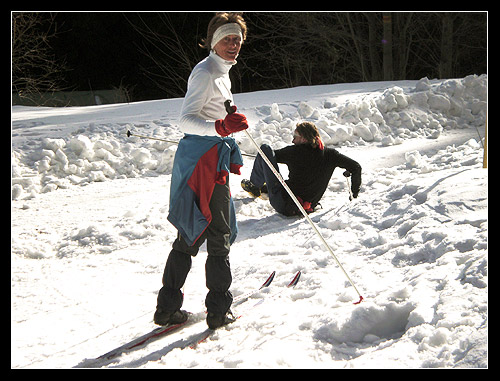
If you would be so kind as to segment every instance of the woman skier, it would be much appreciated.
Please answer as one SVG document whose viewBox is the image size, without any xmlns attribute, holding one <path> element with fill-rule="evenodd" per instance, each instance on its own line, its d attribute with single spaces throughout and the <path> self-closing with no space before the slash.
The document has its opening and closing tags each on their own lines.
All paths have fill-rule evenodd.
<svg viewBox="0 0 500 381">
<path fill-rule="evenodd" d="M 187 312 L 181 310 L 184 295 L 181 291 L 191 266 L 191 257 L 196 255 L 203 242 L 207 240 L 206 285 L 209 291 L 205 299 L 208 328 L 215 329 L 231 321 L 230 307 L 233 299 L 229 289 L 232 279 L 228 254 L 237 232 L 235 212 L 229 189 L 229 172 L 239 174 L 242 160 L 239 148 L 233 138 L 227 135 L 249 128 L 246 117 L 236 112 L 226 115 L 224 103 L 228 98 L 232 99 L 229 71 L 236 62 L 241 46 L 246 38 L 247 27 L 240 13 L 217 13 L 208 24 L 207 36 L 202 47 L 209 49 L 209 56 L 197 64 L 189 77 L 187 91 L 180 114 L 179 126 L 185 136 L 180 142 L 175 156 L 172 177 L 168 220 L 177 228 L 178 234 L 167 260 L 162 280 L 163 287 L 159 290 L 154 322 L 159 325 L 182 323 L 188 318 Z"/>
</svg>

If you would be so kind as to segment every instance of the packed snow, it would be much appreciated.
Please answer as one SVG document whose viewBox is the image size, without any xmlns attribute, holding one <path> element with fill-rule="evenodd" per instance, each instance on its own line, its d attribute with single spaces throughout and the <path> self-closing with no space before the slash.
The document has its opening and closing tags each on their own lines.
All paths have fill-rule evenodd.
<svg viewBox="0 0 500 381">
<path fill-rule="evenodd" d="M 241 179 L 249 177 L 254 159 L 246 157 L 241 176 L 230 175 L 231 189 L 237 211 L 239 235 L 229 254 L 234 278 L 231 290 L 236 297 L 261 284 L 274 269 L 277 275 L 273 283 L 234 310 L 244 316 L 192 349 L 184 343 L 207 328 L 202 315 L 206 292 L 204 270 L 206 246 L 196 257 L 184 288 L 184 309 L 195 313 L 198 323 L 112 360 L 93 359 L 155 328 L 152 319 L 165 262 L 177 232 L 167 220 L 171 171 L 176 144 L 127 136 L 128 132 L 176 141 L 183 137 L 176 125 L 182 99 L 69 108 L 12 107 L 11 298 L 11 368 L 119 367 L 124 368 L 367 368 L 488 367 L 487 301 L 488 171 L 482 167 L 487 107 L 487 75 L 456 79 L 337 84 L 237 94 L 234 102 L 250 121 L 250 132 L 257 142 L 279 148 L 291 144 L 294 127 L 301 120 L 311 120 L 318 126 L 325 144 L 358 161 L 363 168 L 361 193 L 351 203 L 341 168 L 335 171 L 318 210 L 310 216 L 365 299 L 355 306 L 358 297 L 337 264 L 304 218 L 287 218 L 276 213 L 264 198 L 253 199 L 239 187 Z M 234 135 L 244 153 L 256 154 L 256 150 L 243 133 Z M 286 290 L 285 286 L 299 269 L 303 275 L 295 288 Z M 268 298 L 275 292 L 284 291 L 276 298 Z M 286 179 L 286 167 L 279 166 Z"/>
</svg>

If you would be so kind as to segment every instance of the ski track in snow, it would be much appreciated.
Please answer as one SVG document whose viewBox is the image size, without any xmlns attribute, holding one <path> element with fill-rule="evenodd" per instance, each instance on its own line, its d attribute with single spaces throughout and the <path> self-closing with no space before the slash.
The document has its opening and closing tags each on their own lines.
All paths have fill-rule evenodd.
<svg viewBox="0 0 500 381">
<path fill-rule="evenodd" d="M 177 232 L 167 221 L 171 167 L 176 145 L 125 136 L 126 130 L 161 138 L 180 139 L 175 123 L 181 99 L 64 109 L 12 107 L 11 363 L 12 368 L 66 368 L 78 366 L 137 368 L 374 368 L 487 367 L 487 170 L 482 168 L 482 149 L 477 132 L 484 136 L 487 94 L 487 76 L 473 77 L 443 81 L 405 81 L 306 87 L 235 95 L 235 102 L 251 123 L 250 131 L 259 143 L 269 143 L 276 148 L 290 144 L 294 127 L 299 120 L 312 120 L 320 127 L 324 142 L 361 163 L 363 182 L 359 198 L 349 203 L 345 179 L 337 169 L 321 202 L 323 208 L 310 215 L 366 300 L 356 306 L 357 296 L 335 261 L 303 218 L 288 218 L 275 213 L 266 199 L 251 199 L 238 183 L 250 175 L 253 160 L 246 158 L 241 176 L 229 176 L 238 219 L 239 235 L 229 254 L 233 273 L 232 293 L 236 296 L 260 285 L 273 269 L 277 275 L 271 287 L 253 296 L 239 308 L 244 317 L 220 330 L 194 349 L 185 348 L 186 340 L 206 330 L 204 319 L 177 333 L 109 361 L 88 361 L 153 329 L 152 318 L 165 261 Z M 186 281 L 184 309 L 197 313 L 203 311 L 206 292 L 204 270 L 206 252 L 203 245 Z M 299 269 L 303 274 L 297 286 L 253 309 L 266 293 L 283 288 Z M 244 151 L 254 153 L 244 136 L 235 135 Z"/>
</svg>

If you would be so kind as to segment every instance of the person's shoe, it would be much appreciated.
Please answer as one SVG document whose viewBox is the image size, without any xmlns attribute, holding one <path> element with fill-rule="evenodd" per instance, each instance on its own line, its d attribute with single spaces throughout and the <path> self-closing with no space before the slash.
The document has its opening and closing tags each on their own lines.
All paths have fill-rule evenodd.
<svg viewBox="0 0 500 381">
<path fill-rule="evenodd" d="M 184 323 L 188 318 L 188 313 L 182 310 L 178 310 L 173 312 L 164 311 L 161 307 L 157 307 L 154 316 L 154 323 L 161 326 L 173 324 L 177 324 Z"/>
<path fill-rule="evenodd" d="M 253 196 L 256 197 L 260 197 L 261 193 L 261 189 L 253 184 L 250 180 L 243 179 L 241 182 L 241 184 L 242 188 Z"/>
<path fill-rule="evenodd" d="M 236 319 L 230 310 L 225 314 L 220 314 L 208 313 L 206 318 L 207 324 L 210 329 L 214 330 L 220 327 L 231 323 L 235 321 Z"/>
</svg>

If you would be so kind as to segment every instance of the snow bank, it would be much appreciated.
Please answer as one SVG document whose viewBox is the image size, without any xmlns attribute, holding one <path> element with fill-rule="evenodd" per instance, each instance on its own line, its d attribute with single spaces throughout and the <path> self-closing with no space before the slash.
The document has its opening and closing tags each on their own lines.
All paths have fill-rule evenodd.
<svg viewBox="0 0 500 381">
<path fill-rule="evenodd" d="M 379 142 L 384 146 L 400 144 L 407 139 L 417 137 L 426 137 L 437 139 L 443 130 L 484 126 L 486 115 L 487 77 L 482 75 L 431 83 L 427 78 L 417 81 L 414 87 L 405 88 L 394 86 L 381 91 L 353 97 L 338 104 L 328 98 L 316 107 L 304 101 L 298 102 L 295 110 L 287 103 L 288 112 L 280 112 L 278 103 L 273 104 L 269 116 L 260 120 L 256 128 L 258 142 L 279 145 L 285 141 L 288 145 L 290 138 L 290 131 L 299 120 L 312 120 L 320 129 L 321 136 L 327 145 L 362 145 L 368 142 Z M 248 152 L 255 152 L 250 142 L 243 138 L 241 146 Z"/>
<path fill-rule="evenodd" d="M 98 182 L 115 179 L 132 178 L 148 175 L 168 174 L 172 167 L 176 146 L 171 143 L 149 140 L 144 141 L 136 137 L 126 138 L 126 131 L 136 127 L 132 124 L 105 123 L 98 125 L 91 122 L 86 130 L 80 129 L 63 138 L 52 138 L 46 137 L 30 142 L 30 147 L 18 147 L 13 149 L 12 172 L 13 198 L 33 197 L 40 193 L 44 193 L 74 185 L 83 185 L 93 182 Z M 181 135 L 175 126 L 170 124 L 157 124 L 153 122 L 140 126 L 144 135 L 151 132 L 154 137 L 168 139 L 180 139 Z"/>
<path fill-rule="evenodd" d="M 486 117 L 487 75 L 466 77 L 466 78 L 432 82 L 425 78 L 408 87 L 393 86 L 383 90 L 354 96 L 335 104 L 331 96 L 319 100 L 294 102 L 281 105 L 278 101 L 267 106 L 240 108 L 242 112 L 248 114 L 251 125 L 250 131 L 258 144 L 267 143 L 278 149 L 291 143 L 294 126 L 301 120 L 310 120 L 316 123 L 325 144 L 332 145 L 362 146 L 370 142 L 377 142 L 384 146 L 399 144 L 408 139 L 418 137 L 438 138 L 443 130 L 484 126 Z M 92 122 L 72 131 L 69 135 L 55 138 L 29 139 L 29 146 L 14 145 L 12 156 L 12 199 L 31 197 L 75 184 L 82 185 L 95 182 L 148 175 L 168 174 L 171 169 L 176 147 L 170 143 L 126 137 L 126 131 L 171 140 L 179 140 L 182 136 L 172 119 L 159 118 L 145 123 L 117 123 L 115 114 L 110 112 L 112 119 L 108 122 Z M 13 135 L 36 122 L 37 131 L 43 128 L 44 121 L 35 122 L 30 118 L 23 121 L 23 109 L 32 109 L 15 106 L 13 110 L 15 131 Z M 244 135 L 235 135 L 242 150 L 248 153 L 256 153 L 255 148 Z M 57 115 L 58 109 L 52 109 Z"/>
</svg>

